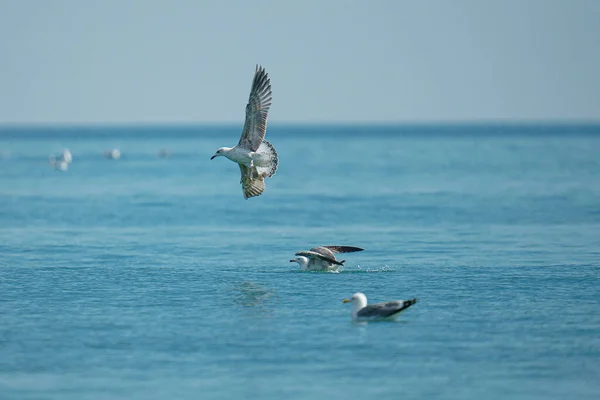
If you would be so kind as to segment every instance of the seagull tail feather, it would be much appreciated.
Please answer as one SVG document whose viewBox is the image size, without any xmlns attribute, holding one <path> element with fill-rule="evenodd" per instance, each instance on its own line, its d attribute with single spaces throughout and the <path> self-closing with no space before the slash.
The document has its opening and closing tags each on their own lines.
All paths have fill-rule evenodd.
<svg viewBox="0 0 600 400">
<path fill-rule="evenodd" d="M 259 147 L 256 152 L 260 154 L 263 157 L 269 160 L 269 166 L 265 167 L 258 167 L 260 173 L 266 173 L 266 177 L 272 177 L 276 173 L 278 166 L 278 156 L 277 152 L 272 144 L 266 140 L 263 140 L 262 144 Z"/>
</svg>

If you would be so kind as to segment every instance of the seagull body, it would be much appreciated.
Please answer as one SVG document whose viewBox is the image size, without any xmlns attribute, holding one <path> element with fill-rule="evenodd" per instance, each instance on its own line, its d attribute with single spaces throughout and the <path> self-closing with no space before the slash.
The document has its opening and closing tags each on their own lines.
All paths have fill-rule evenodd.
<svg viewBox="0 0 600 400">
<path fill-rule="evenodd" d="M 119 149 L 115 148 L 114 149 L 108 150 L 107 149 L 104 153 L 104 156 L 109 159 L 117 160 L 120 158 L 121 154 Z"/>
<path fill-rule="evenodd" d="M 51 155 L 49 159 L 49 163 L 55 170 L 63 172 L 67 171 L 69 163 L 59 157 L 60 158 L 55 158 L 55 156 Z"/>
<path fill-rule="evenodd" d="M 264 139 L 266 134 L 267 116 L 272 100 L 272 94 L 270 80 L 264 69 L 257 65 L 246 110 L 245 124 L 238 144 L 234 148 L 224 147 L 218 149 L 211 159 L 219 156 L 223 156 L 238 164 L 240 168 L 243 194 L 245 199 L 261 195 L 265 189 L 264 179 L 275 174 L 278 164 L 278 156 L 274 146 Z"/>
<path fill-rule="evenodd" d="M 169 152 L 171 151 L 166 148 L 161 148 L 158 153 L 158 157 L 161 158 L 165 158 L 169 157 L 171 153 Z"/>
<path fill-rule="evenodd" d="M 64 161 L 68 164 L 70 164 L 72 161 L 72 156 L 71 152 L 67 149 L 64 149 L 62 155 L 62 161 Z"/>
<path fill-rule="evenodd" d="M 352 305 L 351 315 L 353 320 L 393 320 L 397 318 L 401 312 L 415 304 L 418 300 L 415 298 L 408 300 L 397 300 L 367 305 L 367 299 L 365 295 L 359 292 L 354 294 L 350 299 L 344 299 L 342 303 L 351 303 Z"/>
<path fill-rule="evenodd" d="M 334 255 L 338 253 L 345 253 L 363 251 L 364 249 L 358 247 L 348 246 L 319 246 L 306 251 L 301 251 L 296 253 L 297 258 L 296 258 L 289 261 L 298 263 L 301 269 L 311 271 L 336 271 L 344 264 L 345 260 L 338 261 Z"/>
<path fill-rule="evenodd" d="M 64 172 L 68 170 L 68 166 L 72 161 L 72 154 L 68 149 L 64 149 L 61 155 L 57 156 L 51 154 L 49 157 L 49 163 L 55 170 Z"/>
</svg>

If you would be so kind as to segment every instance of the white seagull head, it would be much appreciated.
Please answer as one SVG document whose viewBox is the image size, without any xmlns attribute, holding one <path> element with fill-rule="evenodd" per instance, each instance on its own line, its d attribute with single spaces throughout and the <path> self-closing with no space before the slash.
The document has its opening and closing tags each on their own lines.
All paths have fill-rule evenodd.
<svg viewBox="0 0 600 400">
<path fill-rule="evenodd" d="M 227 155 L 232 149 L 233 148 L 225 147 L 220 147 L 211 158 L 211 160 L 219 156 L 227 156 Z"/>
<path fill-rule="evenodd" d="M 301 256 L 296 257 L 298 258 L 292 259 L 289 261 L 298 263 L 302 270 L 307 269 L 307 267 L 309 260 L 307 257 Z"/>
<path fill-rule="evenodd" d="M 342 300 L 342 303 L 351 303 L 352 305 L 352 315 L 356 317 L 356 313 L 367 305 L 367 300 L 366 296 L 362 293 L 359 292 L 354 294 L 351 298 Z"/>
</svg>

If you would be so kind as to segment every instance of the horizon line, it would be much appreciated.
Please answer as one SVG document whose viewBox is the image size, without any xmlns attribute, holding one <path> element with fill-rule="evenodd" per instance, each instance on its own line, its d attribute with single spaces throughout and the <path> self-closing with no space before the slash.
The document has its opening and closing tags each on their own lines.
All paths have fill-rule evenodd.
<svg viewBox="0 0 600 400">
<path fill-rule="evenodd" d="M 454 120 L 422 120 L 386 121 L 382 120 L 376 121 L 269 121 L 269 126 L 294 127 L 314 127 L 318 126 L 339 127 L 347 127 L 351 126 L 362 127 L 370 126 L 381 127 L 411 127 L 415 126 L 426 127 L 454 126 L 459 127 L 473 126 L 477 127 L 486 126 L 513 126 L 517 127 L 524 126 L 584 126 L 589 127 L 600 126 L 600 119 L 578 119 L 561 118 L 557 119 L 476 119 Z M 231 127 L 242 126 L 244 121 L 237 122 L 225 121 L 190 121 L 186 122 L 170 121 L 90 121 L 42 122 L 0 122 L 0 130 L 13 129 L 25 129 L 48 128 L 56 129 L 91 128 L 109 128 L 132 127 L 144 128 L 161 127 L 189 128 L 198 127 Z"/>
</svg>

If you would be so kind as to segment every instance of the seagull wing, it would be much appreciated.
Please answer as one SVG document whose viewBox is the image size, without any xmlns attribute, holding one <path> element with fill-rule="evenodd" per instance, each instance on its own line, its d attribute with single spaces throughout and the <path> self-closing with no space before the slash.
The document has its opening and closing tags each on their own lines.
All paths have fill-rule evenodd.
<svg viewBox="0 0 600 400">
<path fill-rule="evenodd" d="M 390 317 L 402 311 L 411 306 L 417 302 L 416 298 L 409 300 L 403 300 L 393 301 L 368 305 L 362 309 L 357 313 L 357 317 L 364 318 L 385 318 Z"/>
<path fill-rule="evenodd" d="M 264 175 L 259 175 L 255 168 L 250 168 L 242 164 L 238 164 L 240 168 L 241 176 L 240 184 L 242 184 L 243 194 L 245 199 L 261 195 L 265 189 Z"/>
<path fill-rule="evenodd" d="M 363 251 L 364 249 L 358 247 L 350 246 L 321 246 L 318 248 L 323 248 L 327 249 L 333 253 L 335 254 L 339 253 L 343 253 L 356 252 Z"/>
<path fill-rule="evenodd" d="M 309 251 L 301 251 L 296 253 L 295 255 L 300 256 L 304 256 L 310 259 L 315 260 L 315 259 L 320 260 L 326 261 L 332 264 L 339 265 L 343 265 L 343 263 L 336 260 L 334 256 L 329 256 L 325 254 L 321 254 L 321 253 L 311 250 Z"/>
<path fill-rule="evenodd" d="M 263 141 L 266 133 L 267 116 L 272 100 L 272 94 L 270 80 L 263 67 L 257 65 L 246 110 L 246 115 L 245 122 L 238 146 L 252 151 L 256 151 Z"/>
<path fill-rule="evenodd" d="M 310 251 L 335 260 L 336 259 L 335 254 L 335 253 L 325 246 L 320 246 L 312 248 L 311 247 Z"/>
</svg>

